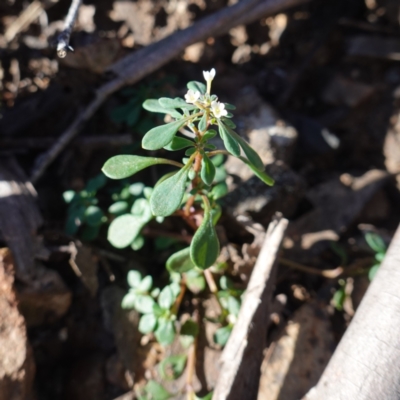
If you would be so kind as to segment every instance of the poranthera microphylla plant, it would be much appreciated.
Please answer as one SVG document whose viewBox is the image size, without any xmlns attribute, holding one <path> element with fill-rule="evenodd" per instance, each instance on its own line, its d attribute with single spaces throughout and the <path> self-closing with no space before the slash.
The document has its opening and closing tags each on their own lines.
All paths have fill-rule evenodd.
<svg viewBox="0 0 400 400">
<path fill-rule="evenodd" d="M 173 98 L 147 99 L 142 106 L 150 112 L 167 114 L 172 122 L 156 127 L 147 132 L 143 138 L 142 145 L 144 149 L 153 151 L 163 149 L 170 151 L 186 150 L 182 163 L 164 158 L 148 157 L 133 155 L 120 155 L 110 158 L 105 164 L 102 170 L 107 177 L 114 179 L 124 179 L 150 166 L 160 164 L 168 164 L 179 168 L 176 172 L 168 173 L 161 178 L 148 196 L 151 212 L 155 217 L 181 216 L 187 221 L 192 221 L 192 226 L 195 230 L 190 246 L 171 255 L 166 264 L 172 283 L 161 291 L 152 289 L 152 280 L 150 276 L 144 278 L 136 271 L 131 271 L 127 278 L 132 290 L 124 297 L 123 306 L 136 308 L 142 315 L 138 329 L 143 333 L 154 332 L 157 339 L 161 344 L 168 344 L 173 341 L 176 330 L 175 322 L 187 283 L 194 279 L 205 279 L 220 303 L 226 327 L 219 329 L 220 344 L 226 341 L 238 312 L 240 304 L 237 298 L 238 294 L 223 276 L 220 282 L 220 293 L 210 270 L 216 262 L 220 249 L 215 227 L 221 213 L 216 201 L 217 195 L 213 183 L 216 171 L 212 158 L 218 155 L 232 155 L 240 159 L 253 171 L 255 175 L 268 185 L 273 185 L 274 181 L 264 171 L 264 164 L 254 149 L 240 136 L 236 133 L 231 111 L 235 109 L 233 105 L 220 102 L 217 96 L 211 93 L 212 82 L 215 76 L 215 69 L 203 72 L 206 84 L 194 81 L 187 83 L 188 90 L 183 99 Z M 195 337 L 198 329 L 195 321 L 188 320 L 180 329 L 180 335 Z M 120 232 L 122 237 L 125 223 L 120 216 L 110 226 L 114 236 Z M 218 149 L 209 141 L 217 135 L 217 129 L 226 150 Z M 202 214 L 201 223 L 193 227 L 193 221 L 198 220 L 189 218 L 193 215 Z M 177 135 L 178 131 L 185 133 L 186 137 Z M 189 128 L 191 135 L 186 135 Z M 126 246 L 130 244 L 128 238 Z"/>
</svg>

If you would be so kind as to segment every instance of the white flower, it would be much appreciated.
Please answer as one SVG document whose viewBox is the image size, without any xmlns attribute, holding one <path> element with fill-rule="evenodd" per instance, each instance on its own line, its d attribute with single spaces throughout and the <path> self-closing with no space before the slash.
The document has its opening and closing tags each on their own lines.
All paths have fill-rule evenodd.
<svg viewBox="0 0 400 400">
<path fill-rule="evenodd" d="M 213 68 L 209 71 L 203 71 L 203 76 L 207 83 L 212 81 L 214 78 L 216 74 L 216 72 L 214 68 Z"/>
<path fill-rule="evenodd" d="M 225 104 L 217 101 L 213 101 L 211 104 L 211 108 L 213 113 L 216 118 L 220 118 L 227 115 L 228 113 L 226 109 L 225 111 Z"/>
<path fill-rule="evenodd" d="M 190 89 L 189 89 L 186 95 L 185 94 L 185 99 L 187 103 L 191 103 L 191 104 L 195 103 L 199 99 L 201 95 L 199 91 L 194 91 Z"/>
</svg>

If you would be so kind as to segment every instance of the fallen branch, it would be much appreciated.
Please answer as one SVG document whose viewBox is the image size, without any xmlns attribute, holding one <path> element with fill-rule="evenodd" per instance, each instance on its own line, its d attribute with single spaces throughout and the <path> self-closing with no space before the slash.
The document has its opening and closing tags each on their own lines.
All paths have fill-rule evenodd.
<svg viewBox="0 0 400 400">
<path fill-rule="evenodd" d="M 286 219 L 279 217 L 270 224 L 262 247 L 250 279 L 238 318 L 232 333 L 221 357 L 221 366 L 217 384 L 213 396 L 213 400 L 251 400 L 257 398 L 258 387 L 260 375 L 260 368 L 263 357 L 263 351 L 265 347 L 272 294 L 275 285 L 276 263 L 280 246 L 288 223 Z"/>
<path fill-rule="evenodd" d="M 310 0 L 243 0 L 195 23 L 190 27 L 175 33 L 166 38 L 137 51 L 112 65 L 109 69 L 116 77 L 98 89 L 92 102 L 79 114 L 68 128 L 60 137 L 56 144 L 46 153 L 38 158 L 32 174 L 31 182 L 36 182 L 43 174 L 46 169 L 77 134 L 83 126 L 93 115 L 106 99 L 110 95 L 126 85 L 136 83 L 168 62 L 179 55 L 185 48 L 194 43 L 202 41 L 211 36 L 227 32 L 234 26 L 253 21 L 262 17 L 282 11 L 290 7 L 309 1 Z"/>
<path fill-rule="evenodd" d="M 366 293 L 349 327 L 344 335 L 317 385 L 302 400 L 340 400 L 355 399 L 359 400 L 376 399 L 400 399 L 400 337 L 398 333 L 400 322 L 400 269 L 400 226 L 399 226 L 384 260 Z"/>
</svg>

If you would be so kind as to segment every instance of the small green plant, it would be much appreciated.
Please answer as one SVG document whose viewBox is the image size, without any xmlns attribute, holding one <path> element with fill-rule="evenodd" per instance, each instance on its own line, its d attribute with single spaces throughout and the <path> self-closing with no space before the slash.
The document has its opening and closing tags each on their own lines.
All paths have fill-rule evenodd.
<svg viewBox="0 0 400 400">
<path fill-rule="evenodd" d="M 64 201 L 68 204 L 67 217 L 65 228 L 65 232 L 69 235 L 77 235 L 86 241 L 94 240 L 98 235 L 101 225 L 107 221 L 107 218 L 104 213 L 98 205 L 97 192 L 100 189 L 106 184 L 107 180 L 106 176 L 102 173 L 90 180 L 89 180 L 84 190 L 77 192 L 70 190 L 63 193 Z"/>
<path fill-rule="evenodd" d="M 386 254 L 387 247 L 385 243 L 381 237 L 375 233 L 369 232 L 365 234 L 365 239 L 370 248 L 375 252 L 375 257 L 376 263 L 369 269 L 368 274 L 369 279 L 372 281 L 378 270 Z"/>
<path fill-rule="evenodd" d="M 122 248 L 132 246 L 144 225 L 154 218 L 177 216 L 188 222 L 194 232 L 190 245 L 172 254 L 166 262 L 166 268 L 170 275 L 171 283 L 161 290 L 153 290 L 151 276 L 142 277 L 137 271 L 131 271 L 128 276 L 128 282 L 131 288 L 123 300 L 122 307 L 134 308 L 142 314 L 138 329 L 145 334 L 154 332 L 156 338 L 163 346 L 172 343 L 177 332 L 178 313 L 186 288 L 196 294 L 204 290 L 207 284 L 221 307 L 221 316 L 215 320 L 222 326 L 215 332 L 214 341 L 222 346 L 226 343 L 239 313 L 241 291 L 236 289 L 228 277 L 222 276 L 218 287 L 214 280 L 213 273 L 224 273 L 224 266 L 217 263 L 220 247 L 215 227 L 221 214 L 221 208 L 217 201 L 227 193 L 224 170 L 220 167 L 225 156 L 232 155 L 242 160 L 266 185 L 273 185 L 274 181 L 264 171 L 264 164 L 254 149 L 240 136 L 236 133 L 231 111 L 236 108 L 231 104 L 219 102 L 217 96 L 211 93 L 211 85 L 216 73 L 214 69 L 203 73 L 206 83 L 191 81 L 184 99 L 174 98 L 147 99 L 143 104 L 144 109 L 152 112 L 165 114 L 169 122 L 151 129 L 143 136 L 142 147 L 147 150 L 154 151 L 162 149 L 173 152 L 185 151 L 182 162 L 164 158 L 133 155 L 119 155 L 107 160 L 102 170 L 106 176 L 112 179 L 125 179 L 148 167 L 163 164 L 179 168 L 175 171 L 166 173 L 156 184 L 154 188 L 148 188 L 144 198 L 135 201 L 130 212 L 126 213 L 128 206 L 117 201 L 111 207 L 121 213 L 110 224 L 108 236 L 111 243 L 116 247 Z M 200 321 L 188 320 L 180 328 L 180 338 L 189 346 L 195 346 Z M 149 382 L 144 392 L 149 395 L 153 389 L 159 391 L 160 399 L 167 395 L 159 386 Z M 210 141 L 219 133 L 226 149 L 218 149 Z M 189 384 L 188 398 L 195 398 Z M 137 208 L 140 212 L 132 211 Z"/>
</svg>

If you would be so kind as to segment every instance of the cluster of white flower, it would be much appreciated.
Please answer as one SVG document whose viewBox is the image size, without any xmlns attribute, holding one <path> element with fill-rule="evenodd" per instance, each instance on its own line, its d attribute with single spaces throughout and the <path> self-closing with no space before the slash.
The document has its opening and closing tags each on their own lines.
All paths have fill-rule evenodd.
<svg viewBox="0 0 400 400">
<path fill-rule="evenodd" d="M 210 105 L 209 97 L 211 88 L 211 84 L 216 74 L 214 67 L 209 71 L 203 71 L 203 76 L 207 83 L 207 96 L 202 96 L 200 92 L 189 89 L 187 93 L 185 94 L 185 98 L 186 102 L 190 104 L 194 104 L 199 101 Z M 225 108 L 225 104 L 215 100 L 211 102 L 211 110 L 215 118 L 220 118 L 226 116 L 228 113 Z"/>
</svg>

